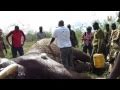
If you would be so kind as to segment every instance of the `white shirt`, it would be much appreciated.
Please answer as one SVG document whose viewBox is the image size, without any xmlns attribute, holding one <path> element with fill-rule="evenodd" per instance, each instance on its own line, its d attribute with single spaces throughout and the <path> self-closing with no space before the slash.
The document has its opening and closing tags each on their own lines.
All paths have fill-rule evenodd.
<svg viewBox="0 0 120 90">
<path fill-rule="evenodd" d="M 56 28 L 52 35 L 52 38 L 53 36 L 56 40 L 57 46 L 60 48 L 71 47 L 72 45 L 71 44 L 70 37 L 70 33 L 69 29 L 63 26 L 62 27 L 58 27 L 57 30 Z"/>
</svg>

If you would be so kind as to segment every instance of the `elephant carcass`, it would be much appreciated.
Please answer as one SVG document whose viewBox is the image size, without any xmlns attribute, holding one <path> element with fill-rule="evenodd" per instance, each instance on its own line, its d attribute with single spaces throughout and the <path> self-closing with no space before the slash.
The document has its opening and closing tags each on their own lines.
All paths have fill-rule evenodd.
<svg viewBox="0 0 120 90">
<path fill-rule="evenodd" d="M 24 72 L 25 74 L 25 78 L 31 78 L 35 79 L 35 78 L 39 79 L 43 78 L 42 79 L 46 78 L 49 79 L 53 78 L 53 79 L 57 78 L 58 79 L 63 78 L 61 79 L 66 79 L 71 78 L 69 79 L 76 78 L 82 78 L 80 79 L 87 78 L 91 78 L 87 76 L 82 74 L 83 73 L 77 73 L 75 69 L 74 71 L 66 69 L 63 65 L 58 62 L 61 62 L 60 57 L 60 51 L 58 47 L 57 47 L 55 43 L 52 44 L 50 49 L 48 46 L 49 42 L 50 44 L 50 39 L 43 39 L 41 40 L 36 42 L 24 56 L 20 56 L 20 57 L 14 59 L 14 60 L 20 67 L 18 68 L 20 72 L 22 71 L 22 73 L 19 73 L 20 77 L 21 77 L 22 74 L 24 78 Z M 89 56 L 88 56 L 84 54 L 79 50 L 77 49 L 73 49 L 73 54 L 76 60 L 83 60 L 83 56 L 86 61 L 87 58 L 89 62 Z M 47 55 L 47 56 L 41 58 L 41 56 L 44 56 L 43 53 Z M 19 69 L 20 68 L 22 67 L 22 69 Z"/>
<path fill-rule="evenodd" d="M 48 57 L 47 54 L 44 54 L 40 53 L 42 54 L 37 55 L 39 54 L 35 54 L 33 55 L 31 54 L 22 56 L 18 58 L 17 58 L 14 60 L 17 64 L 22 65 L 25 69 L 25 78 L 28 79 L 90 79 L 91 77 L 86 74 L 80 73 L 78 73 L 74 71 L 66 69 L 63 65 Z"/>
<path fill-rule="evenodd" d="M 74 67 L 75 71 L 80 72 L 89 72 L 93 70 L 91 69 L 93 69 L 91 64 L 90 61 L 90 56 L 89 56 L 85 53 L 80 51 L 80 50 L 76 48 L 72 48 L 73 53 Z"/>
<path fill-rule="evenodd" d="M 37 54 L 46 53 L 48 56 L 49 57 L 54 60 L 60 63 L 61 63 L 60 54 L 60 50 L 57 46 L 55 42 L 51 45 L 51 47 L 48 46 L 48 44 L 49 44 L 51 39 L 49 38 L 44 38 L 46 39 L 42 39 L 36 42 L 30 49 L 26 54 L 30 54 L 31 53 L 32 54 L 39 53 Z M 82 52 L 78 49 L 73 47 L 72 49 L 73 53 L 73 61 L 75 65 L 74 71 L 75 70 L 79 72 L 90 71 L 91 67 L 90 69 L 90 63 L 89 64 L 85 62 L 90 62 L 90 58 L 91 57 L 86 54 Z M 79 62 L 80 63 L 77 62 L 78 60 L 83 61 L 81 63 Z"/>
<path fill-rule="evenodd" d="M 1 76 L 0 79 L 5 79 L 10 77 L 7 75 L 15 75 L 11 73 L 9 74 L 5 74 L 7 73 L 6 69 L 7 67 L 7 70 L 13 72 L 17 70 L 15 69 L 17 69 L 18 73 L 17 76 L 14 76 L 13 79 L 91 79 L 91 77 L 84 73 L 78 73 L 74 71 L 67 69 L 61 64 L 57 62 L 54 60 L 53 60 L 46 55 L 48 54 L 43 53 L 39 54 L 28 54 L 23 56 L 17 57 L 19 58 L 14 58 L 14 63 L 8 64 L 8 66 L 3 70 L 5 70 L 4 73 L 1 74 L 2 70 L 0 73 Z M 9 60 L 8 59 L 6 63 L 8 63 L 11 61 Z M 16 64 L 18 67 L 16 68 Z"/>
<path fill-rule="evenodd" d="M 73 53 L 74 60 L 79 60 L 83 62 L 90 62 L 90 56 L 89 56 L 85 53 L 76 48 L 73 47 L 72 49 Z"/>
<path fill-rule="evenodd" d="M 24 74 L 24 71 L 19 71 L 22 70 L 23 70 L 23 66 L 22 66 L 18 64 L 13 61 L 6 58 L 0 58 L 0 79 L 6 79 L 15 78 L 15 76 L 19 76 L 20 72 L 22 74 Z M 18 72 L 19 72 L 19 73 L 18 74 Z"/>
<path fill-rule="evenodd" d="M 46 38 L 44 39 L 43 39 L 39 41 L 36 42 L 30 49 L 27 53 L 29 54 L 30 53 L 47 53 L 48 56 L 54 60 L 58 61 L 56 62 L 61 62 L 60 55 L 60 50 L 57 46 L 55 42 L 50 46 L 52 47 L 48 47 L 48 43 L 49 44 L 51 39 L 50 38 Z M 80 60 L 84 62 L 90 62 L 90 56 L 89 56 L 86 54 L 82 52 L 78 49 L 73 47 L 72 49 L 73 53 L 74 60 Z"/>
</svg>

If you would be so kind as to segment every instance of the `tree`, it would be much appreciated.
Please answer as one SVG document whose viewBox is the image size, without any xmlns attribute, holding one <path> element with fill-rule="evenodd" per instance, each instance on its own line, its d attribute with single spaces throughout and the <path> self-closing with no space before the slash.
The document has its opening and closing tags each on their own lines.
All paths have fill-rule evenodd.
<svg viewBox="0 0 120 90">
<path fill-rule="evenodd" d="M 30 29 L 26 35 L 26 41 L 37 41 L 37 38 L 36 33 L 31 30 Z"/>
</svg>

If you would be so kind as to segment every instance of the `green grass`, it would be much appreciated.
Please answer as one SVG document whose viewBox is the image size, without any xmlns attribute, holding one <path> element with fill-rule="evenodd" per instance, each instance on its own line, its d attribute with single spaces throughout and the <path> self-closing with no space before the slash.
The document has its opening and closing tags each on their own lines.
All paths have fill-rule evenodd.
<svg viewBox="0 0 120 90">
<path fill-rule="evenodd" d="M 36 41 L 31 41 L 33 42 L 25 42 L 24 47 L 23 45 L 24 53 L 26 53 L 29 49 Z M 5 57 L 9 59 L 13 59 L 12 58 L 11 48 L 9 48 L 11 47 L 7 48 L 7 55 L 5 52 Z"/>
</svg>

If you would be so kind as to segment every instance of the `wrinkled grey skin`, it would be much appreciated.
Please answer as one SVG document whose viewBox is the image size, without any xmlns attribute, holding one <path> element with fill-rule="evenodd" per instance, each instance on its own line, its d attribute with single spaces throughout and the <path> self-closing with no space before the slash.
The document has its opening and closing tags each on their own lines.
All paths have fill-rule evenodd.
<svg viewBox="0 0 120 90">
<path fill-rule="evenodd" d="M 45 58 L 42 57 L 42 55 L 34 54 L 34 57 L 31 53 L 30 55 L 23 56 L 18 58 L 14 60 L 15 62 L 21 65 L 25 68 L 25 74 L 26 74 L 24 78 L 29 79 L 90 79 L 90 77 L 84 74 L 78 73 L 74 71 L 66 69 L 63 65 L 59 63 L 54 60 L 53 60 L 47 56 L 44 56 Z"/>
<path fill-rule="evenodd" d="M 17 72 L 16 76 L 12 77 L 12 79 L 91 79 L 91 77 L 87 75 L 82 73 L 77 73 L 80 72 L 82 71 L 78 71 L 80 70 L 78 69 L 82 67 L 77 68 L 77 71 L 75 68 L 71 70 L 70 69 L 66 69 L 61 63 L 60 65 L 61 60 L 60 59 L 60 52 L 58 47 L 57 47 L 54 43 L 50 49 L 48 46 L 47 46 L 50 40 L 51 39 L 44 39 L 42 40 L 41 40 L 34 44 L 30 50 L 23 56 L 18 57 L 13 59 L 14 62 L 11 63 L 12 65 L 12 63 L 17 63 L 18 65 L 18 74 Z M 85 54 L 81 53 L 78 49 L 73 49 L 74 60 L 75 59 L 77 61 L 81 59 L 82 61 L 87 62 L 85 61 L 83 60 L 87 60 L 89 62 L 90 57 Z M 7 61 L 8 65 L 7 63 L 8 66 L 10 63 L 10 61 Z M 5 77 L 8 78 L 10 77 Z"/>
<path fill-rule="evenodd" d="M 80 73 L 78 73 L 74 71 L 67 69 L 61 64 L 57 62 L 54 60 L 53 60 L 46 55 L 38 54 L 28 54 L 30 55 L 25 55 L 14 59 L 13 61 L 19 65 L 18 68 L 18 73 L 16 75 L 12 76 L 6 77 L 6 79 L 91 79 L 91 77 L 86 74 Z M 8 66 L 10 63 L 10 61 L 9 60 L 5 62 Z"/>
</svg>

